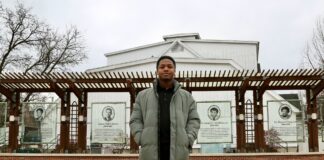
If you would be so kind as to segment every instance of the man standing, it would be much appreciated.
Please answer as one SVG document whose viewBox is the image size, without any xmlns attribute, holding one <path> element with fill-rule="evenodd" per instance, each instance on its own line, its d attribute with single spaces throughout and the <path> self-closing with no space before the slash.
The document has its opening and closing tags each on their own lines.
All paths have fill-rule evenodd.
<svg viewBox="0 0 324 160">
<path fill-rule="evenodd" d="M 189 156 L 189 149 L 192 147 L 193 143 L 197 137 L 198 131 L 200 127 L 200 120 L 197 111 L 195 102 L 191 94 L 181 88 L 179 83 L 174 79 L 176 64 L 173 58 L 169 56 L 161 56 L 157 62 L 157 72 L 158 78 L 153 83 L 153 88 L 146 89 L 138 93 L 130 121 L 131 132 L 137 144 L 141 146 L 140 159 L 143 160 L 186 160 Z"/>
</svg>

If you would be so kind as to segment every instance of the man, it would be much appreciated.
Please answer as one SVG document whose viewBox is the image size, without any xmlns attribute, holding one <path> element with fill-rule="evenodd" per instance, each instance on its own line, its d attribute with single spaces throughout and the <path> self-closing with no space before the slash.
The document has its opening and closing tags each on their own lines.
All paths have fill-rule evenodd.
<svg viewBox="0 0 324 160">
<path fill-rule="evenodd" d="M 216 118 L 218 115 L 218 109 L 214 107 L 213 106 L 210 110 L 210 119 L 214 121 L 218 119 Z"/>
<path fill-rule="evenodd" d="M 43 119 L 43 112 L 44 112 L 42 108 L 37 108 L 35 112 L 36 112 L 35 117 L 34 117 L 36 121 L 42 121 Z"/>
<path fill-rule="evenodd" d="M 197 111 L 195 101 L 190 93 L 180 88 L 180 84 L 174 79 L 176 64 L 173 58 L 169 56 L 161 56 L 157 62 L 157 72 L 158 78 L 153 83 L 153 88 L 146 89 L 138 93 L 130 121 L 131 132 L 137 144 L 141 146 L 140 159 L 143 160 L 186 160 L 189 156 L 189 149 L 192 147 L 193 143 L 197 137 L 198 131 L 200 127 L 200 120 Z"/>
<path fill-rule="evenodd" d="M 104 120 L 109 121 L 111 121 L 113 119 L 112 116 L 112 109 L 111 108 L 107 108 L 106 107 L 105 112 Z"/>
</svg>

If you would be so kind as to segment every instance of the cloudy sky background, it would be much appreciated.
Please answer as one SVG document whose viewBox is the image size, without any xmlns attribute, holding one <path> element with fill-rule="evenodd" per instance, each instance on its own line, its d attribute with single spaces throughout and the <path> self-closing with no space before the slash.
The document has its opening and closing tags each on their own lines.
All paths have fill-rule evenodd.
<svg viewBox="0 0 324 160">
<path fill-rule="evenodd" d="M 301 64 L 303 51 L 306 43 L 311 37 L 316 21 L 320 16 L 324 17 L 324 0 L 318 0 L 217 0 L 165 0 L 161 1 L 153 0 L 115 0 L 19 0 L 28 7 L 33 7 L 32 12 L 38 16 L 38 17 L 62 31 L 69 25 L 74 25 L 78 27 L 83 34 L 87 47 L 89 59 L 78 67 L 71 70 L 76 71 L 83 71 L 90 68 L 100 67 L 106 65 L 105 53 L 116 51 L 147 44 L 163 41 L 162 36 L 170 34 L 198 32 L 202 39 L 231 40 L 251 40 L 260 42 L 259 60 L 262 69 L 298 68 Z M 5 7 L 12 7 L 16 4 L 17 0 L 0 0 Z"/>
</svg>

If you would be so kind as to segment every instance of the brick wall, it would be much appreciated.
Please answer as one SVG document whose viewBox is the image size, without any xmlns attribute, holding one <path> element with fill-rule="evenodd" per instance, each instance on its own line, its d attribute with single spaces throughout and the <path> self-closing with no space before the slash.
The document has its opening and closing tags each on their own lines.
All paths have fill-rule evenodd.
<svg viewBox="0 0 324 160">
<path fill-rule="evenodd" d="M 274 153 L 268 154 L 256 153 L 251 154 L 192 154 L 189 160 L 307 160 L 324 160 L 324 153 Z M 18 154 L 0 153 L 0 160 L 137 160 L 139 155 L 133 154 L 112 155 L 94 154 Z"/>
</svg>

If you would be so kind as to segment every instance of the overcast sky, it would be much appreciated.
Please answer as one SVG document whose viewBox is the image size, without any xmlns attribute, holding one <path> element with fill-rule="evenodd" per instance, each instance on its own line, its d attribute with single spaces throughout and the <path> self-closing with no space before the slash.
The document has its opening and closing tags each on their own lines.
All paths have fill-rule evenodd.
<svg viewBox="0 0 324 160">
<path fill-rule="evenodd" d="M 321 16 L 324 17 L 324 0 L 202 0 L 97 0 L 19 0 L 28 7 L 33 7 L 32 12 L 40 18 L 50 24 L 56 27 L 63 31 L 68 25 L 76 25 L 82 32 L 86 41 L 89 58 L 85 63 L 71 70 L 78 71 L 83 71 L 90 68 L 100 67 L 106 65 L 105 53 L 116 51 L 147 44 L 163 41 L 162 36 L 170 34 L 198 32 L 202 39 L 231 40 L 251 40 L 260 42 L 259 59 L 262 69 L 298 68 L 302 58 L 302 53 L 306 43 L 310 38 L 317 18 Z M 16 0 L 0 0 L 6 8 L 15 5 Z"/>
</svg>

